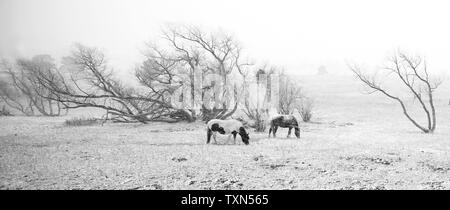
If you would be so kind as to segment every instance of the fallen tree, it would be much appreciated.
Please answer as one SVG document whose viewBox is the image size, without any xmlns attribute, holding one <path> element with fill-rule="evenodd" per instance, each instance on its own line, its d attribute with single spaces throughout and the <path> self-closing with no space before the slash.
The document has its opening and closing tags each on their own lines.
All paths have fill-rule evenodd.
<svg viewBox="0 0 450 210">
<path fill-rule="evenodd" d="M 62 59 L 63 64 L 58 68 L 54 64 L 46 71 L 33 71 L 33 83 L 42 91 L 36 91 L 36 98 L 56 104 L 60 109 L 95 108 L 105 110 L 105 117 L 116 122 L 137 122 L 146 123 L 150 121 L 176 122 L 181 121 L 191 122 L 199 119 L 207 121 L 214 118 L 223 119 L 231 117 L 237 110 L 244 86 L 240 84 L 242 80 L 240 72 L 252 65 L 247 62 L 242 62 L 242 50 L 237 41 L 231 36 L 225 33 L 206 32 L 194 27 L 168 27 L 163 32 L 163 40 L 165 45 L 158 46 L 149 44 L 146 52 L 144 61 L 136 68 L 134 76 L 140 85 L 136 86 L 128 85 L 116 77 L 108 65 L 104 54 L 98 49 L 77 44 L 68 56 Z M 28 67 L 30 62 L 22 62 L 23 66 Z"/>
<path fill-rule="evenodd" d="M 175 112 L 170 105 L 151 94 L 147 94 L 137 91 L 135 88 L 126 86 L 119 80 L 114 78 L 112 70 L 106 65 L 104 54 L 95 48 L 91 48 L 81 45 L 77 45 L 69 57 L 64 58 L 65 65 L 62 67 L 57 76 L 50 77 L 44 74 L 40 74 L 38 78 L 40 83 L 52 93 L 50 96 L 41 95 L 42 97 L 57 101 L 62 104 L 65 108 L 70 109 L 90 107 L 103 109 L 107 111 L 107 117 L 117 122 L 138 122 L 145 123 L 149 121 L 160 121 L 171 122 L 179 120 L 171 117 Z"/>
</svg>

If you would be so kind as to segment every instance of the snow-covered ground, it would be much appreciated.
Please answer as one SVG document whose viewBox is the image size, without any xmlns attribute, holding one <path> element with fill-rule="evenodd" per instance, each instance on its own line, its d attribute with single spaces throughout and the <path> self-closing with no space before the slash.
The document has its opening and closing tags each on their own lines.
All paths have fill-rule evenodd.
<svg viewBox="0 0 450 210">
<path fill-rule="evenodd" d="M 276 139 L 267 139 L 267 133 L 250 133 L 250 145 L 246 146 L 240 142 L 236 146 L 227 141 L 227 136 L 220 136 L 218 145 L 206 145 L 205 123 L 187 123 L 167 124 L 163 123 L 137 124 L 113 124 L 73 127 L 64 126 L 64 121 L 75 116 L 89 116 L 92 112 L 77 110 L 64 117 L 0 117 L 0 189 L 450 189 L 450 107 L 448 103 L 450 89 L 448 80 L 436 93 L 436 104 L 438 120 L 437 129 L 434 134 L 423 134 L 402 115 L 400 107 L 394 102 L 389 101 L 379 95 L 362 95 L 362 85 L 350 77 L 329 75 L 298 77 L 301 83 L 309 94 L 315 98 L 315 111 L 312 123 L 301 123 L 301 139 L 286 138 L 287 130 L 281 128 Z M 418 112 L 417 117 L 425 118 Z"/>
</svg>

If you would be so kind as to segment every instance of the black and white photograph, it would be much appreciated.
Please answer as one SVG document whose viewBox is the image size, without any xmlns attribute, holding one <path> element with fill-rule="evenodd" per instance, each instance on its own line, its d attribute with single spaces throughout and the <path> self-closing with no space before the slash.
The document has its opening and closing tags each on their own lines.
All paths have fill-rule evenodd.
<svg viewBox="0 0 450 210">
<path fill-rule="evenodd" d="M 188 191 L 312 190 L 450 190 L 450 5 L 449 1 L 429 0 L 338 0 L 291 1 L 285 0 L 125 0 L 0 0 L 0 190 L 155 190 L 186 191 L 185 196 L 175 198 L 180 204 L 213 206 L 219 202 L 265 205 L 272 200 L 263 194 L 245 195 L 232 194 L 221 197 L 197 197 Z"/>
</svg>

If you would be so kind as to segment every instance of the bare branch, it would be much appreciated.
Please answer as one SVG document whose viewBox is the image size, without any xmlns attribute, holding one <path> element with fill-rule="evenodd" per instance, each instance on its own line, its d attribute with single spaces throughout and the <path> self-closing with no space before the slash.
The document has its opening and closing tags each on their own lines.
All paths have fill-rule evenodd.
<svg viewBox="0 0 450 210">
<path fill-rule="evenodd" d="M 348 65 L 349 69 L 353 72 L 356 77 L 372 90 L 371 93 L 375 92 L 379 92 L 392 99 L 398 102 L 402 108 L 404 115 L 419 129 L 426 133 L 432 133 L 436 127 L 436 116 L 432 93 L 442 82 L 441 78 L 434 82 L 430 82 L 430 78 L 427 69 L 425 60 L 420 57 L 413 57 L 401 52 L 397 52 L 394 56 L 389 59 L 390 64 L 383 69 L 388 70 L 389 75 L 396 75 L 403 85 L 407 88 L 414 98 L 418 100 L 427 118 L 427 126 L 422 126 L 410 116 L 404 102 L 400 97 L 390 94 L 386 89 L 381 87 L 379 83 L 376 82 L 375 75 L 371 78 L 367 75 L 363 74 L 357 66 Z M 425 101 L 423 93 L 427 94 L 428 100 L 428 105 Z M 421 84 L 425 84 L 426 88 L 424 89 Z M 421 81 L 420 85 L 417 81 Z"/>
</svg>

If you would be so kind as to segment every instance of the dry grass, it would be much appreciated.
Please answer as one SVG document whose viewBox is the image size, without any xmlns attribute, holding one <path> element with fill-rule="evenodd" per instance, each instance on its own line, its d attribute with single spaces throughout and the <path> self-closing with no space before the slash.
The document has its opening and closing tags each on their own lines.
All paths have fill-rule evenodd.
<svg viewBox="0 0 450 210">
<path fill-rule="evenodd" d="M 301 139 L 286 138 L 287 129 L 280 129 L 278 138 L 267 138 L 267 133 L 251 132 L 249 146 L 243 145 L 238 136 L 238 145 L 227 141 L 227 137 L 218 135 L 218 144 L 206 145 L 205 123 L 179 123 L 175 124 L 153 123 L 146 125 L 113 123 L 102 126 L 61 126 L 68 117 L 10 117 L 0 120 L 0 189 L 450 189 L 450 130 L 447 92 L 437 92 L 438 117 L 438 128 L 434 134 L 422 134 L 403 116 L 397 104 L 386 102 L 374 95 L 367 96 L 359 94 L 357 81 L 332 77 L 328 82 L 322 77 L 317 80 L 305 78 L 312 83 L 305 85 L 315 97 L 314 121 L 310 123 L 300 123 Z"/>
<path fill-rule="evenodd" d="M 89 126 L 101 124 L 101 119 L 96 118 L 92 117 L 76 117 L 69 119 L 65 120 L 64 125 L 67 126 Z"/>
</svg>

